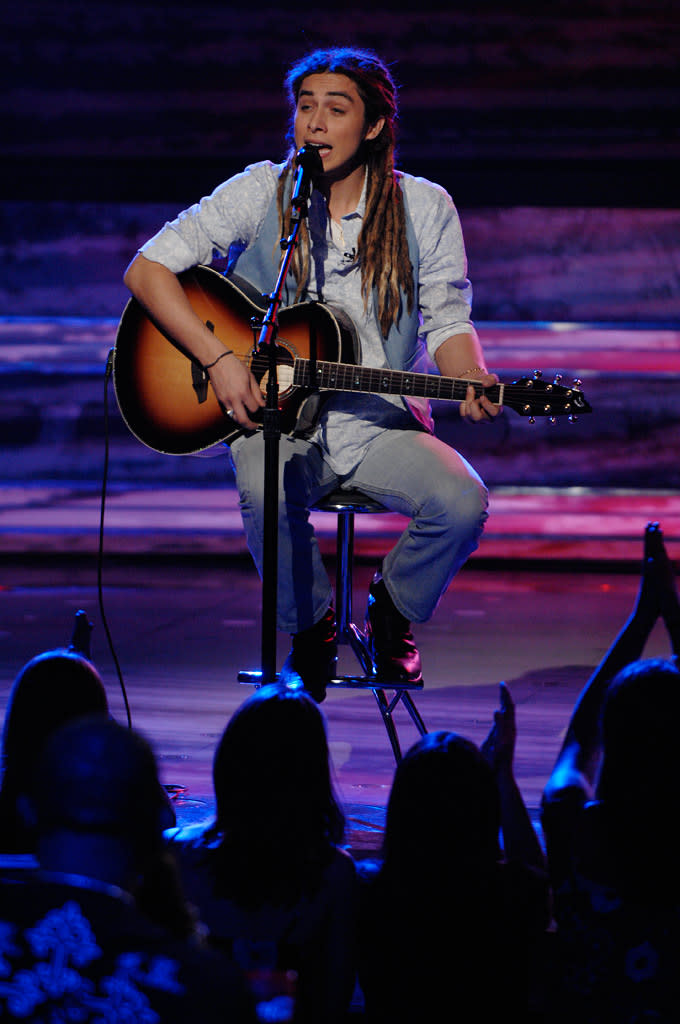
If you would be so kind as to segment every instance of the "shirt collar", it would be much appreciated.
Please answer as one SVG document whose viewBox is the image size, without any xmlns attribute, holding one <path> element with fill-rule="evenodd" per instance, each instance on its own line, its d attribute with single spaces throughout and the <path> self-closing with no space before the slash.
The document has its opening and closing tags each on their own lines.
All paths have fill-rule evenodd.
<svg viewBox="0 0 680 1024">
<path fill-rule="evenodd" d="M 310 203 L 310 213 L 314 214 L 317 221 L 321 210 L 323 210 L 324 216 L 323 220 L 329 220 L 327 205 L 325 199 L 318 190 L 313 190 Z M 361 193 L 355 210 L 345 215 L 342 219 L 347 219 L 355 217 L 363 218 L 365 214 L 367 194 L 367 173 L 365 169 Z"/>
</svg>

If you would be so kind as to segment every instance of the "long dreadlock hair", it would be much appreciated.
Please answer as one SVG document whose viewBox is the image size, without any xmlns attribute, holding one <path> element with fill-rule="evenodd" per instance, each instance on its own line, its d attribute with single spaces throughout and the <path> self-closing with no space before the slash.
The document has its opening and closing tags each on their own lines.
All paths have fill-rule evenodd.
<svg viewBox="0 0 680 1024">
<path fill-rule="evenodd" d="M 397 88 L 385 64 L 373 52 L 352 48 L 334 48 L 326 50 L 316 50 L 292 65 L 286 79 L 292 111 L 290 137 L 302 81 L 309 75 L 327 73 L 343 74 L 354 81 L 365 108 L 365 128 L 384 118 L 384 124 L 377 138 L 364 141 L 362 157 L 367 168 L 367 190 L 365 215 L 358 241 L 363 300 L 366 308 L 372 292 L 376 290 L 378 319 L 382 334 L 385 338 L 401 312 L 401 292 L 405 293 L 409 314 L 413 309 L 414 295 L 413 272 L 408 249 L 403 198 L 395 167 L 395 123 L 397 116 Z M 303 222 L 292 268 L 298 283 L 296 301 L 301 298 L 309 277 L 310 244 L 307 228 Z M 291 229 L 291 210 L 286 188 L 292 170 L 295 153 L 292 149 L 281 175 L 278 191 L 278 204 L 282 234 L 287 235 Z"/>
</svg>

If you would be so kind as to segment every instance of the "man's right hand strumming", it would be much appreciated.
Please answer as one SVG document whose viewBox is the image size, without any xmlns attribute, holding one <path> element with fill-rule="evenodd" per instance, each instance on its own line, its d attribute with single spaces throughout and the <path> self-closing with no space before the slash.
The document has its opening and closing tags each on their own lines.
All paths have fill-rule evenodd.
<svg viewBox="0 0 680 1024">
<path fill-rule="evenodd" d="M 253 374 L 238 358 L 235 354 L 231 353 L 226 355 L 213 365 L 207 369 L 214 392 L 224 412 L 236 423 L 248 429 L 254 429 L 258 426 L 251 418 L 251 414 L 265 405 L 265 398 Z"/>
</svg>

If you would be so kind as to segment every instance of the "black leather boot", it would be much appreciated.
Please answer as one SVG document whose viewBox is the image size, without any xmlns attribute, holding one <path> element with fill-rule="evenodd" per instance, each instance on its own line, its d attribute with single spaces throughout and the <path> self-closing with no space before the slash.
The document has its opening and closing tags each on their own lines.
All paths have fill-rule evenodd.
<svg viewBox="0 0 680 1024">
<path fill-rule="evenodd" d="M 365 627 L 371 653 L 378 678 L 388 681 L 399 681 L 422 685 L 421 658 L 410 629 L 410 623 L 396 608 L 388 592 L 383 579 L 374 579 L 370 586 Z"/>
<path fill-rule="evenodd" d="M 311 627 L 292 635 L 292 646 L 281 669 L 280 678 L 283 683 L 289 681 L 292 675 L 300 678 L 306 691 L 320 704 L 325 698 L 327 684 L 335 673 L 337 659 L 336 620 L 332 604 L 323 617 Z"/>
</svg>

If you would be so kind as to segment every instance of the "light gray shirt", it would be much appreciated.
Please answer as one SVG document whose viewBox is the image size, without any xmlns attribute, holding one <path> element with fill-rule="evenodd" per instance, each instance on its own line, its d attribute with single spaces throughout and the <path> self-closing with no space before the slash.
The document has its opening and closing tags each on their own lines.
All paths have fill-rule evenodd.
<svg viewBox="0 0 680 1024">
<path fill-rule="evenodd" d="M 403 174 L 403 186 L 419 250 L 419 284 L 417 300 L 422 334 L 432 361 L 438 347 L 451 336 L 470 332 L 471 285 L 467 277 L 467 263 L 459 217 L 450 196 L 439 186 L 421 178 Z M 197 264 L 210 264 L 213 258 L 247 247 L 256 237 L 276 192 L 282 166 L 266 161 L 248 167 L 167 224 L 140 249 L 144 255 L 178 273 Z M 372 295 L 366 307 L 361 292 L 361 275 L 356 255 L 366 200 L 365 186 L 355 212 L 343 216 L 341 224 L 331 224 L 324 197 L 313 189 L 308 218 L 312 254 L 308 296 L 340 307 L 353 321 L 360 341 L 362 366 L 385 367 L 386 360 Z M 401 397 L 343 393 L 335 393 L 325 404 L 313 440 L 319 443 L 329 464 L 338 475 L 346 475 L 356 467 L 374 436 L 388 427 L 411 428 L 416 424 Z M 427 402 L 423 399 L 409 399 L 410 405 Z"/>
</svg>

